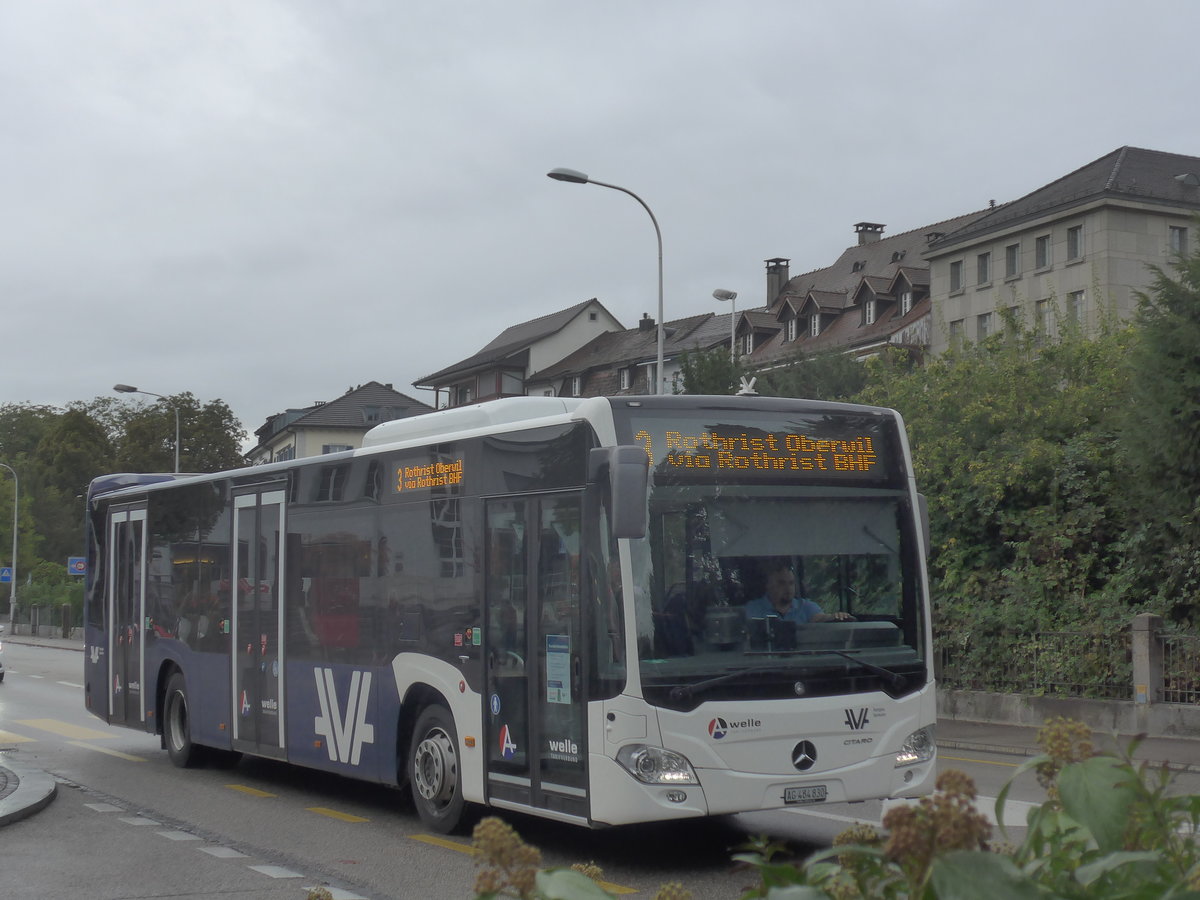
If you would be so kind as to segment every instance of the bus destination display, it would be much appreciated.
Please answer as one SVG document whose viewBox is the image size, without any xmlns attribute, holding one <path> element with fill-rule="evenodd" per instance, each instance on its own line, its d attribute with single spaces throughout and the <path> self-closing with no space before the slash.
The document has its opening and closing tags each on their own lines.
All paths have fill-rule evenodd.
<svg viewBox="0 0 1200 900">
<path fill-rule="evenodd" d="M 464 461 L 461 457 L 456 459 L 442 460 L 427 464 L 413 465 L 401 465 L 396 468 L 395 485 L 395 492 L 400 493 L 406 491 L 444 487 L 455 487 L 462 483 L 464 471 Z"/>
<path fill-rule="evenodd" d="M 687 417 L 642 419 L 631 430 L 632 441 L 644 449 L 655 472 L 686 478 L 750 480 L 782 480 L 853 481 L 859 483 L 889 483 L 895 478 L 892 442 L 889 438 L 886 420 L 861 417 L 794 418 L 763 429 L 747 422 L 698 421 Z"/>
</svg>

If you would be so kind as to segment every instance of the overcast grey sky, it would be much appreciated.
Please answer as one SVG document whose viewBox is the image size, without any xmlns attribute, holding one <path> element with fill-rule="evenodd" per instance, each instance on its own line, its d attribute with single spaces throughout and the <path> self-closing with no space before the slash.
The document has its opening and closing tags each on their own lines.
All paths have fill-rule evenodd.
<svg viewBox="0 0 1200 900">
<path fill-rule="evenodd" d="M 909 2 L 436 0 L 4 0 L 0 5 L 0 294 L 3 298 L 0 401 L 58 405 L 108 394 L 114 382 L 227 402 L 251 433 L 272 413 L 340 396 L 347 388 L 375 379 L 430 402 L 411 382 L 475 352 L 507 326 L 596 297 L 630 328 L 657 304 L 654 233 L 648 216 L 632 199 L 613 190 L 551 181 L 544 173 L 561 165 L 634 190 L 652 207 L 663 232 L 667 319 L 728 308 L 710 298 L 715 287 L 738 291 L 738 309 L 765 302 L 764 259 L 788 256 L 793 274 L 826 265 L 854 240 L 854 222 L 880 222 L 890 235 L 1016 198 L 1124 144 L 1200 156 L 1196 108 L 1200 4 L 1188 1 Z"/>
</svg>

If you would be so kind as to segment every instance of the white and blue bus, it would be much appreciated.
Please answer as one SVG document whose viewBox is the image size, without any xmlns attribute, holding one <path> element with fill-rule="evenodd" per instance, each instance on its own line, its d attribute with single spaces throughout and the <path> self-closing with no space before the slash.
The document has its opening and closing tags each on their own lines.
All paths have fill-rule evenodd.
<svg viewBox="0 0 1200 900">
<path fill-rule="evenodd" d="M 753 397 L 648 396 L 597 398 L 511 398 L 380 424 L 366 435 L 362 449 L 205 475 L 113 475 L 95 479 L 88 493 L 85 688 L 87 709 L 105 721 L 158 734 L 172 761 L 181 768 L 249 753 L 409 790 L 426 827 L 448 832 L 460 824 L 467 803 L 516 810 L 583 825 L 610 825 L 929 793 L 935 770 L 935 710 L 924 518 L 902 421 L 894 411 L 863 406 Z M 824 613 L 809 622 L 763 612 L 767 575 L 780 567 Z"/>
</svg>

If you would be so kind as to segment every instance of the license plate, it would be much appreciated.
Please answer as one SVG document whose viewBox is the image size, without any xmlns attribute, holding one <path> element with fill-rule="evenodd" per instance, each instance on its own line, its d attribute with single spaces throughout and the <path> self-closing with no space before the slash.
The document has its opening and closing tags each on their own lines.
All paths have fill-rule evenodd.
<svg viewBox="0 0 1200 900">
<path fill-rule="evenodd" d="M 808 786 L 785 788 L 783 798 L 785 804 L 803 804 L 821 802 L 827 798 L 827 789 L 825 785 L 812 785 Z"/>
</svg>

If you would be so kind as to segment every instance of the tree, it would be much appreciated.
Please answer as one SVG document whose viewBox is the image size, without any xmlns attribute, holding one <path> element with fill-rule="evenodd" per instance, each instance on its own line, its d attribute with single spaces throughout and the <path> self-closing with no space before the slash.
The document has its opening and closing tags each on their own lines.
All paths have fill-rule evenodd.
<svg viewBox="0 0 1200 900">
<path fill-rule="evenodd" d="M 908 427 L 919 486 L 929 499 L 933 548 L 931 570 L 941 634 L 968 635 L 981 629 L 1019 625 L 1037 630 L 1126 618 L 1127 612 L 1111 596 L 1099 603 L 1120 562 L 1121 515 L 1112 502 L 1123 478 L 1116 450 L 1116 417 L 1126 404 L 1125 370 L 1121 364 L 1133 339 L 1131 329 L 1112 326 L 1090 341 L 1076 329 L 1066 329 L 1058 343 L 1047 344 L 1039 331 L 1017 329 L 950 352 L 909 373 L 885 359 L 870 361 L 870 383 L 857 400 L 900 410 Z"/>
<path fill-rule="evenodd" d="M 32 455 L 44 435 L 54 424 L 61 412 L 49 406 L 24 404 L 2 404 L 0 408 L 0 460 L 12 464 L 13 460 Z"/>
<path fill-rule="evenodd" d="M 103 427 L 82 406 L 74 405 L 60 416 L 38 445 L 31 498 L 41 544 L 39 551 L 43 558 L 65 566 L 67 556 L 81 555 L 83 542 L 83 500 L 92 477 L 112 471 L 114 457 L 110 440 Z"/>
<path fill-rule="evenodd" d="M 868 377 L 867 371 L 863 364 L 847 354 L 835 351 L 826 351 L 806 356 L 798 356 L 784 366 L 759 373 L 756 388 L 760 394 L 776 396 L 835 401 L 851 399 L 865 387 Z"/>
<path fill-rule="evenodd" d="M 1136 321 L 1140 337 L 1130 356 L 1131 397 L 1121 434 L 1123 452 L 1132 473 L 1126 495 L 1128 520 L 1136 524 L 1129 537 L 1131 581 L 1136 589 L 1163 602 L 1172 618 L 1194 620 L 1200 617 L 1200 370 L 1200 250 L 1174 259 L 1166 270 L 1152 266 L 1155 276 L 1149 292 L 1139 292 Z"/>
<path fill-rule="evenodd" d="M 708 350 L 685 351 L 680 357 L 680 372 L 677 383 L 678 393 L 697 395 L 733 395 L 740 387 L 742 377 L 748 375 L 748 368 L 732 359 L 728 350 L 719 348 Z"/>
<path fill-rule="evenodd" d="M 147 405 L 143 404 L 130 408 L 120 423 L 120 433 L 116 442 L 116 461 L 118 470 L 138 472 L 170 472 L 174 470 L 175 410 L 179 411 L 180 469 L 185 472 L 211 472 L 236 467 L 244 463 L 240 446 L 247 433 L 225 402 L 217 399 L 202 406 L 189 391 Z"/>
</svg>

